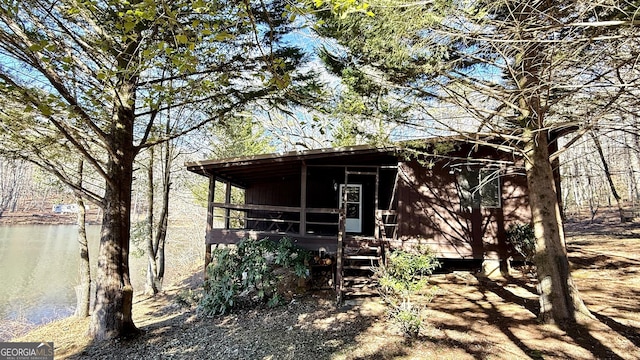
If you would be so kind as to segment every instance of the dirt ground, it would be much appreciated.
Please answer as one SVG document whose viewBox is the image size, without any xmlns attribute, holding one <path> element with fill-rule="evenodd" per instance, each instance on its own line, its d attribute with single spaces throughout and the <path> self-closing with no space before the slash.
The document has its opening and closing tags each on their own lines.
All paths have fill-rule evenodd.
<svg viewBox="0 0 640 360">
<path fill-rule="evenodd" d="M 640 359 L 640 223 L 615 224 L 614 220 L 602 220 L 596 223 L 572 222 L 567 223 L 567 241 L 574 280 L 594 318 L 580 317 L 576 325 L 563 330 L 555 326 L 539 324 L 536 319 L 538 305 L 534 279 L 520 272 L 507 280 L 490 280 L 477 277 L 468 271 L 434 275 L 431 281 L 439 287 L 438 294 L 426 308 L 425 313 L 428 325 L 416 340 L 402 336 L 398 328 L 385 317 L 384 307 L 377 298 L 351 299 L 342 307 L 335 307 L 331 293 L 315 293 L 296 299 L 285 306 L 273 309 L 248 310 L 225 316 L 206 318 L 197 316 L 195 306 L 188 306 L 188 290 L 202 283 L 198 272 L 155 298 L 137 298 L 133 308 L 136 323 L 142 332 L 137 338 L 94 344 L 86 335 L 89 320 L 65 319 L 42 327 L 15 341 L 54 341 L 56 359 L 184 359 L 209 358 L 224 359 L 510 359 Z"/>
</svg>

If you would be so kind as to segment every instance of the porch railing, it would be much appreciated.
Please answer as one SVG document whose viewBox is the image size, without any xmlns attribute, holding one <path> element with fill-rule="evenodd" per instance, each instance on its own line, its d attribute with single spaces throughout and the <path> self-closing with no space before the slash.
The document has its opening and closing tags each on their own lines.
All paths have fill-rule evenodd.
<svg viewBox="0 0 640 360">
<path fill-rule="evenodd" d="M 380 240 L 397 239 L 397 230 L 398 226 L 397 219 L 397 210 L 376 210 L 375 215 L 375 219 L 376 223 L 374 237 Z"/>
<path fill-rule="evenodd" d="M 339 223 L 339 208 L 306 208 L 285 206 L 244 204 L 212 203 L 213 209 L 214 228 L 231 229 L 254 229 L 267 232 L 299 233 L 303 234 L 326 233 L 337 234 Z M 301 218 L 307 219 L 302 227 L 303 222 Z"/>
<path fill-rule="evenodd" d="M 214 222 L 214 228 L 229 229 L 253 229 L 268 232 L 297 233 L 303 235 L 310 234 L 337 235 L 339 228 L 339 208 L 307 208 L 284 206 L 245 204 L 213 203 L 215 209 L 213 214 Z M 397 238 L 397 210 L 375 210 L 375 217 L 374 238 L 382 240 Z M 306 220 L 303 227 L 301 218 Z"/>
</svg>

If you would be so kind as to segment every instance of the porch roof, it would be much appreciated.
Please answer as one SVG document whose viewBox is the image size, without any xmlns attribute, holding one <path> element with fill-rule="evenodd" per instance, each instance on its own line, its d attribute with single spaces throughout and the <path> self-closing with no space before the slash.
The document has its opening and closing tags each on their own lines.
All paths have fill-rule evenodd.
<svg viewBox="0 0 640 360">
<path fill-rule="evenodd" d="M 405 149 L 423 147 L 423 151 L 442 143 L 457 144 L 465 144 L 471 147 L 459 154 L 459 159 L 473 159 L 480 161 L 472 154 L 480 147 L 492 148 L 496 151 L 506 153 L 512 153 L 512 149 L 503 145 L 504 139 L 490 134 L 473 134 L 466 136 L 460 135 L 441 136 L 402 141 L 391 145 L 381 146 L 364 145 L 272 153 L 249 156 L 188 162 L 185 165 L 189 171 L 205 176 L 218 178 L 228 181 L 238 186 L 246 187 L 264 180 L 301 174 L 302 163 L 311 166 L 348 166 L 353 167 L 397 165 L 399 152 Z M 438 151 L 428 156 L 453 158 L 449 155 L 437 155 Z"/>
<path fill-rule="evenodd" d="M 329 165 L 342 166 L 352 166 L 356 167 L 393 165 L 397 164 L 397 152 L 402 147 L 396 146 L 375 147 L 367 145 L 331 148 L 284 152 L 223 159 L 205 160 L 185 163 L 188 170 L 209 177 L 214 176 L 231 182 L 237 185 L 247 186 L 265 179 L 296 175 L 300 174 L 303 163 L 309 166 L 325 166 Z"/>
</svg>

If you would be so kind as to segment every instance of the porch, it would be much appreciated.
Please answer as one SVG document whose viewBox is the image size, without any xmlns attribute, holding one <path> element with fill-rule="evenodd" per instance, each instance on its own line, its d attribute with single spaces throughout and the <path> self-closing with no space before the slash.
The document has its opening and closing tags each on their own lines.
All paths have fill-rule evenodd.
<svg viewBox="0 0 640 360">
<path fill-rule="evenodd" d="M 335 285 L 338 297 L 342 297 L 344 266 L 358 266 L 356 259 L 351 258 L 372 247 L 380 248 L 374 255 L 367 254 L 371 261 L 382 261 L 389 240 L 395 238 L 397 229 L 395 189 L 397 180 L 397 159 L 392 149 L 364 147 L 298 152 L 199 163 L 187 164 L 189 170 L 209 177 L 209 189 L 207 227 L 205 242 L 205 268 L 211 261 L 212 247 L 219 244 L 235 244 L 244 239 L 258 239 L 269 238 L 276 241 L 284 237 L 289 238 L 299 247 L 335 258 Z"/>
<path fill-rule="evenodd" d="M 356 247 L 372 242 L 388 241 L 396 239 L 396 210 L 375 210 L 374 217 L 375 226 L 371 234 L 350 232 L 346 227 L 348 217 L 346 208 L 306 208 L 264 205 L 223 203 L 211 202 L 209 210 L 209 224 L 215 224 L 206 232 L 206 245 L 225 244 L 235 244 L 243 239 L 261 239 L 265 238 L 276 239 L 288 237 L 300 247 L 312 251 L 322 250 L 329 254 L 337 254 L 339 240 L 342 239 L 343 246 Z M 329 221 L 317 221 L 307 220 L 319 216 L 324 216 Z"/>
<path fill-rule="evenodd" d="M 512 252 L 506 242 L 505 231 L 511 223 L 528 223 L 531 218 L 528 206 L 526 179 L 517 172 L 521 160 L 490 146 L 481 147 L 455 139 L 435 139 L 428 143 L 449 149 L 446 155 L 409 159 L 402 155 L 400 147 L 374 147 L 362 146 L 261 155 L 231 159 L 202 161 L 187 164 L 188 170 L 209 177 L 205 267 L 211 260 L 211 247 L 216 244 L 234 244 L 245 238 L 277 240 L 285 236 L 303 248 L 335 257 L 336 286 L 338 297 L 342 296 L 344 288 L 343 276 L 346 271 L 371 267 L 358 262 L 384 261 L 388 248 L 429 247 L 439 258 L 479 260 L 493 264 L 506 260 Z"/>
<path fill-rule="evenodd" d="M 210 224 L 218 225 L 207 230 L 205 245 L 205 280 L 207 275 L 206 268 L 212 260 L 212 248 L 221 244 L 235 244 L 244 239 L 252 239 L 257 240 L 267 238 L 276 241 L 285 237 L 290 239 L 298 246 L 322 257 L 323 261 L 329 259 L 329 263 L 310 263 L 311 274 L 318 270 L 331 273 L 331 279 L 328 283 L 336 292 L 339 303 L 345 294 L 354 294 L 361 293 L 362 289 L 368 285 L 367 277 L 361 274 L 371 271 L 371 266 L 378 265 L 385 261 L 385 256 L 389 249 L 389 242 L 397 237 L 396 210 L 375 210 L 374 218 L 375 226 L 371 234 L 351 233 L 346 228 L 348 217 L 346 207 L 338 208 L 307 208 L 267 205 L 239 204 L 212 202 L 209 210 Z M 325 221 L 309 220 L 323 217 Z"/>
</svg>

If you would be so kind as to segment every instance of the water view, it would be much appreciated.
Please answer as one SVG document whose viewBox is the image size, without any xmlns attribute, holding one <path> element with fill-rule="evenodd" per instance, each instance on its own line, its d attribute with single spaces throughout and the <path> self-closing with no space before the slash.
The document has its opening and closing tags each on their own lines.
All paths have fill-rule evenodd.
<svg viewBox="0 0 640 360">
<path fill-rule="evenodd" d="M 77 239 L 77 227 L 73 225 L 9 225 L 0 227 L 0 323 L 9 320 L 39 324 L 74 314 L 76 300 L 74 287 L 78 284 L 79 251 Z M 93 275 L 95 274 L 95 260 L 98 251 L 99 225 L 87 226 Z M 143 278 L 138 271 L 133 271 L 137 266 L 132 266 L 131 274 L 135 289 L 141 289 Z M 131 262 L 141 265 L 144 259 L 132 257 Z"/>
</svg>

